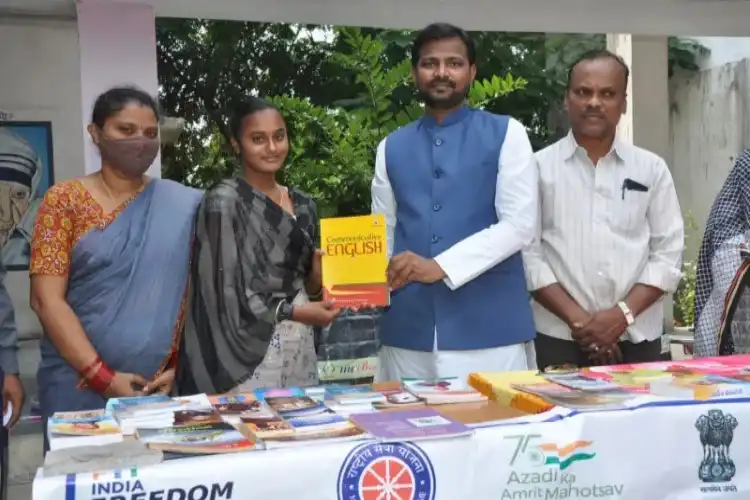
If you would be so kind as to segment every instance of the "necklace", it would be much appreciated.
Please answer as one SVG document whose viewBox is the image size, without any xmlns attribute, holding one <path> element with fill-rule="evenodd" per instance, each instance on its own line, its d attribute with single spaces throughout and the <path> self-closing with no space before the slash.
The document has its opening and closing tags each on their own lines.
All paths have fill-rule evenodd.
<svg viewBox="0 0 750 500">
<path fill-rule="evenodd" d="M 111 190 L 106 181 L 105 181 L 101 171 L 99 171 L 99 178 L 102 184 L 106 191 L 108 196 L 113 203 L 117 204 L 117 200 L 113 195 Z M 128 195 L 127 199 L 128 198 L 133 195 Z"/>
<path fill-rule="evenodd" d="M 100 170 L 99 174 L 99 178 L 106 191 L 108 196 L 113 203 L 115 202 L 115 199 L 111 192 L 111 191 L 108 185 L 104 179 L 102 174 Z"/>
</svg>

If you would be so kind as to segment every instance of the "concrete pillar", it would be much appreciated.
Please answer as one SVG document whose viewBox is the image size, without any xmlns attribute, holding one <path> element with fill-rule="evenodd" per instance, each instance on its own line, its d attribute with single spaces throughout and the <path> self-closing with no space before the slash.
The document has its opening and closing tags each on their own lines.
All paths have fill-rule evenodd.
<svg viewBox="0 0 750 500">
<path fill-rule="evenodd" d="M 89 124 L 94 102 L 98 95 L 110 88 L 119 85 L 132 85 L 138 87 L 157 97 L 158 89 L 156 48 L 155 15 L 153 7 L 147 4 L 96 0 L 78 0 L 77 7 L 81 77 L 81 92 L 84 128 Z M 100 167 L 100 158 L 89 136 L 84 134 L 85 173 L 96 172 Z M 161 167 L 159 157 L 147 174 L 160 177 Z"/>
<path fill-rule="evenodd" d="M 607 34 L 607 48 L 622 57 L 631 69 L 631 75 L 628 86 L 628 111 L 620 123 L 620 133 L 631 140 L 634 144 L 649 150 L 663 157 L 671 167 L 668 73 L 668 38 L 659 36 L 633 36 L 625 34 Z"/>
<path fill-rule="evenodd" d="M 619 128 L 620 135 L 642 148 L 652 151 L 662 157 L 673 170 L 671 159 L 668 72 L 668 38 L 664 36 L 632 36 L 628 34 L 607 34 L 607 48 L 622 57 L 630 68 L 631 72 L 628 87 L 628 112 L 622 117 Z M 673 332 L 673 300 L 670 294 L 665 301 L 665 326 L 668 333 Z"/>
</svg>

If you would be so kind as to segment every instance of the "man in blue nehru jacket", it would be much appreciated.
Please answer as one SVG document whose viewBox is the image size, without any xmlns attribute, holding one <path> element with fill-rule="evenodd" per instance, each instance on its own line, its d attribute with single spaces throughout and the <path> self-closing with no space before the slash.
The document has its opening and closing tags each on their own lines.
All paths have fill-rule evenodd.
<svg viewBox="0 0 750 500">
<path fill-rule="evenodd" d="M 404 377 L 424 378 L 457 376 L 465 379 L 471 371 L 511 371 L 528 369 L 535 331 L 520 250 L 533 240 L 538 198 L 537 169 L 526 129 L 515 119 L 468 107 L 465 100 L 476 73 L 474 43 L 463 29 L 439 22 L 426 27 L 417 35 L 412 50 L 413 77 L 425 107 L 425 116 L 387 136 L 378 146 L 372 190 L 372 212 L 386 215 L 390 262 L 387 275 L 392 289 L 391 306 L 382 317 L 378 380 L 397 380 Z"/>
</svg>

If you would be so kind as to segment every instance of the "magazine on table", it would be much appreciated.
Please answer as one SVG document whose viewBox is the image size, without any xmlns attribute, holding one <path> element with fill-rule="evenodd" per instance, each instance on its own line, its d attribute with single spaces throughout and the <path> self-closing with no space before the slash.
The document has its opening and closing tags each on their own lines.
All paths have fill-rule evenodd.
<svg viewBox="0 0 750 500">
<path fill-rule="evenodd" d="M 408 409 L 424 407 L 426 403 L 424 400 L 407 391 L 400 389 L 394 389 L 390 390 L 382 390 L 380 391 L 385 400 L 373 403 L 373 407 L 378 410 L 387 409 Z"/>
<path fill-rule="evenodd" d="M 612 381 L 587 376 L 580 372 L 573 372 L 571 373 L 544 373 L 544 378 L 550 382 L 572 389 L 587 392 L 611 391 L 616 390 L 623 390 L 622 386 Z"/>
<path fill-rule="evenodd" d="M 554 405 L 574 409 L 582 410 L 628 408 L 628 403 L 634 402 L 639 395 L 620 388 L 595 390 L 575 389 L 553 383 L 540 383 L 536 384 L 512 384 L 513 389 L 539 397 Z"/>
<path fill-rule="evenodd" d="M 419 408 L 415 409 L 361 414 L 355 414 L 350 417 L 352 421 L 377 439 L 391 441 L 410 441 L 445 438 L 452 438 L 471 435 L 474 431 L 466 425 L 451 419 L 430 408 Z"/>
<path fill-rule="evenodd" d="M 267 406 L 262 410 L 253 415 L 242 416 L 242 422 L 255 432 L 268 449 L 306 444 L 305 445 L 362 439 L 368 438 L 367 434 L 348 419 L 330 409 L 323 403 L 307 396 L 293 396 L 289 397 L 266 397 L 264 402 Z"/>
<path fill-rule="evenodd" d="M 486 401 L 487 397 L 483 395 L 471 387 L 464 381 L 457 377 L 444 377 L 446 378 L 428 379 L 419 379 L 403 378 L 402 382 L 405 389 L 417 397 L 424 400 L 428 404 L 439 404 L 462 403 L 482 401 Z"/>
<path fill-rule="evenodd" d="M 249 451 L 259 448 L 256 438 L 247 430 L 242 430 L 226 422 L 194 424 L 160 429 L 137 429 L 136 433 L 139 440 L 150 448 L 164 452 L 168 452 L 184 454 L 213 454 Z"/>
<path fill-rule="evenodd" d="M 51 450 L 59 450 L 72 447 L 91 445 L 102 445 L 123 441 L 123 436 L 121 430 L 116 420 L 111 416 L 106 414 L 104 410 L 90 410 L 74 412 L 57 412 L 48 420 L 47 435 Z"/>
</svg>

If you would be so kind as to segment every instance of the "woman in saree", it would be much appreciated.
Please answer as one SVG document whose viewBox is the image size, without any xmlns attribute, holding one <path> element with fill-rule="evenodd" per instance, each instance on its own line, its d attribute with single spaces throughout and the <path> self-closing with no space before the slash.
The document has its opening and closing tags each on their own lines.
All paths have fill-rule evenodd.
<svg viewBox="0 0 750 500">
<path fill-rule="evenodd" d="M 312 327 L 329 325 L 340 311 L 332 304 L 319 301 L 322 291 L 320 269 L 321 252 L 316 250 L 318 220 L 315 202 L 302 191 L 277 184 L 276 175 L 283 165 L 289 150 L 285 120 L 273 105 L 259 98 L 252 98 L 237 107 L 230 121 L 232 147 L 240 159 L 242 169 L 237 177 L 222 181 L 207 191 L 198 210 L 191 271 L 191 298 L 178 365 L 178 389 L 181 394 L 244 391 L 260 388 L 317 385 L 317 364 Z"/>
<path fill-rule="evenodd" d="M 151 178 L 145 174 L 160 150 L 157 103 L 147 94 L 135 88 L 114 88 L 99 96 L 94 105 L 89 132 L 101 155 L 101 170 L 87 176 L 54 184 L 46 193 L 35 222 L 30 263 L 32 309 L 37 313 L 44 330 L 38 379 L 40 405 L 45 422 L 55 412 L 105 408 L 107 398 L 171 391 L 187 290 L 190 249 L 195 212 L 201 196 L 200 192 L 171 181 Z"/>
</svg>

